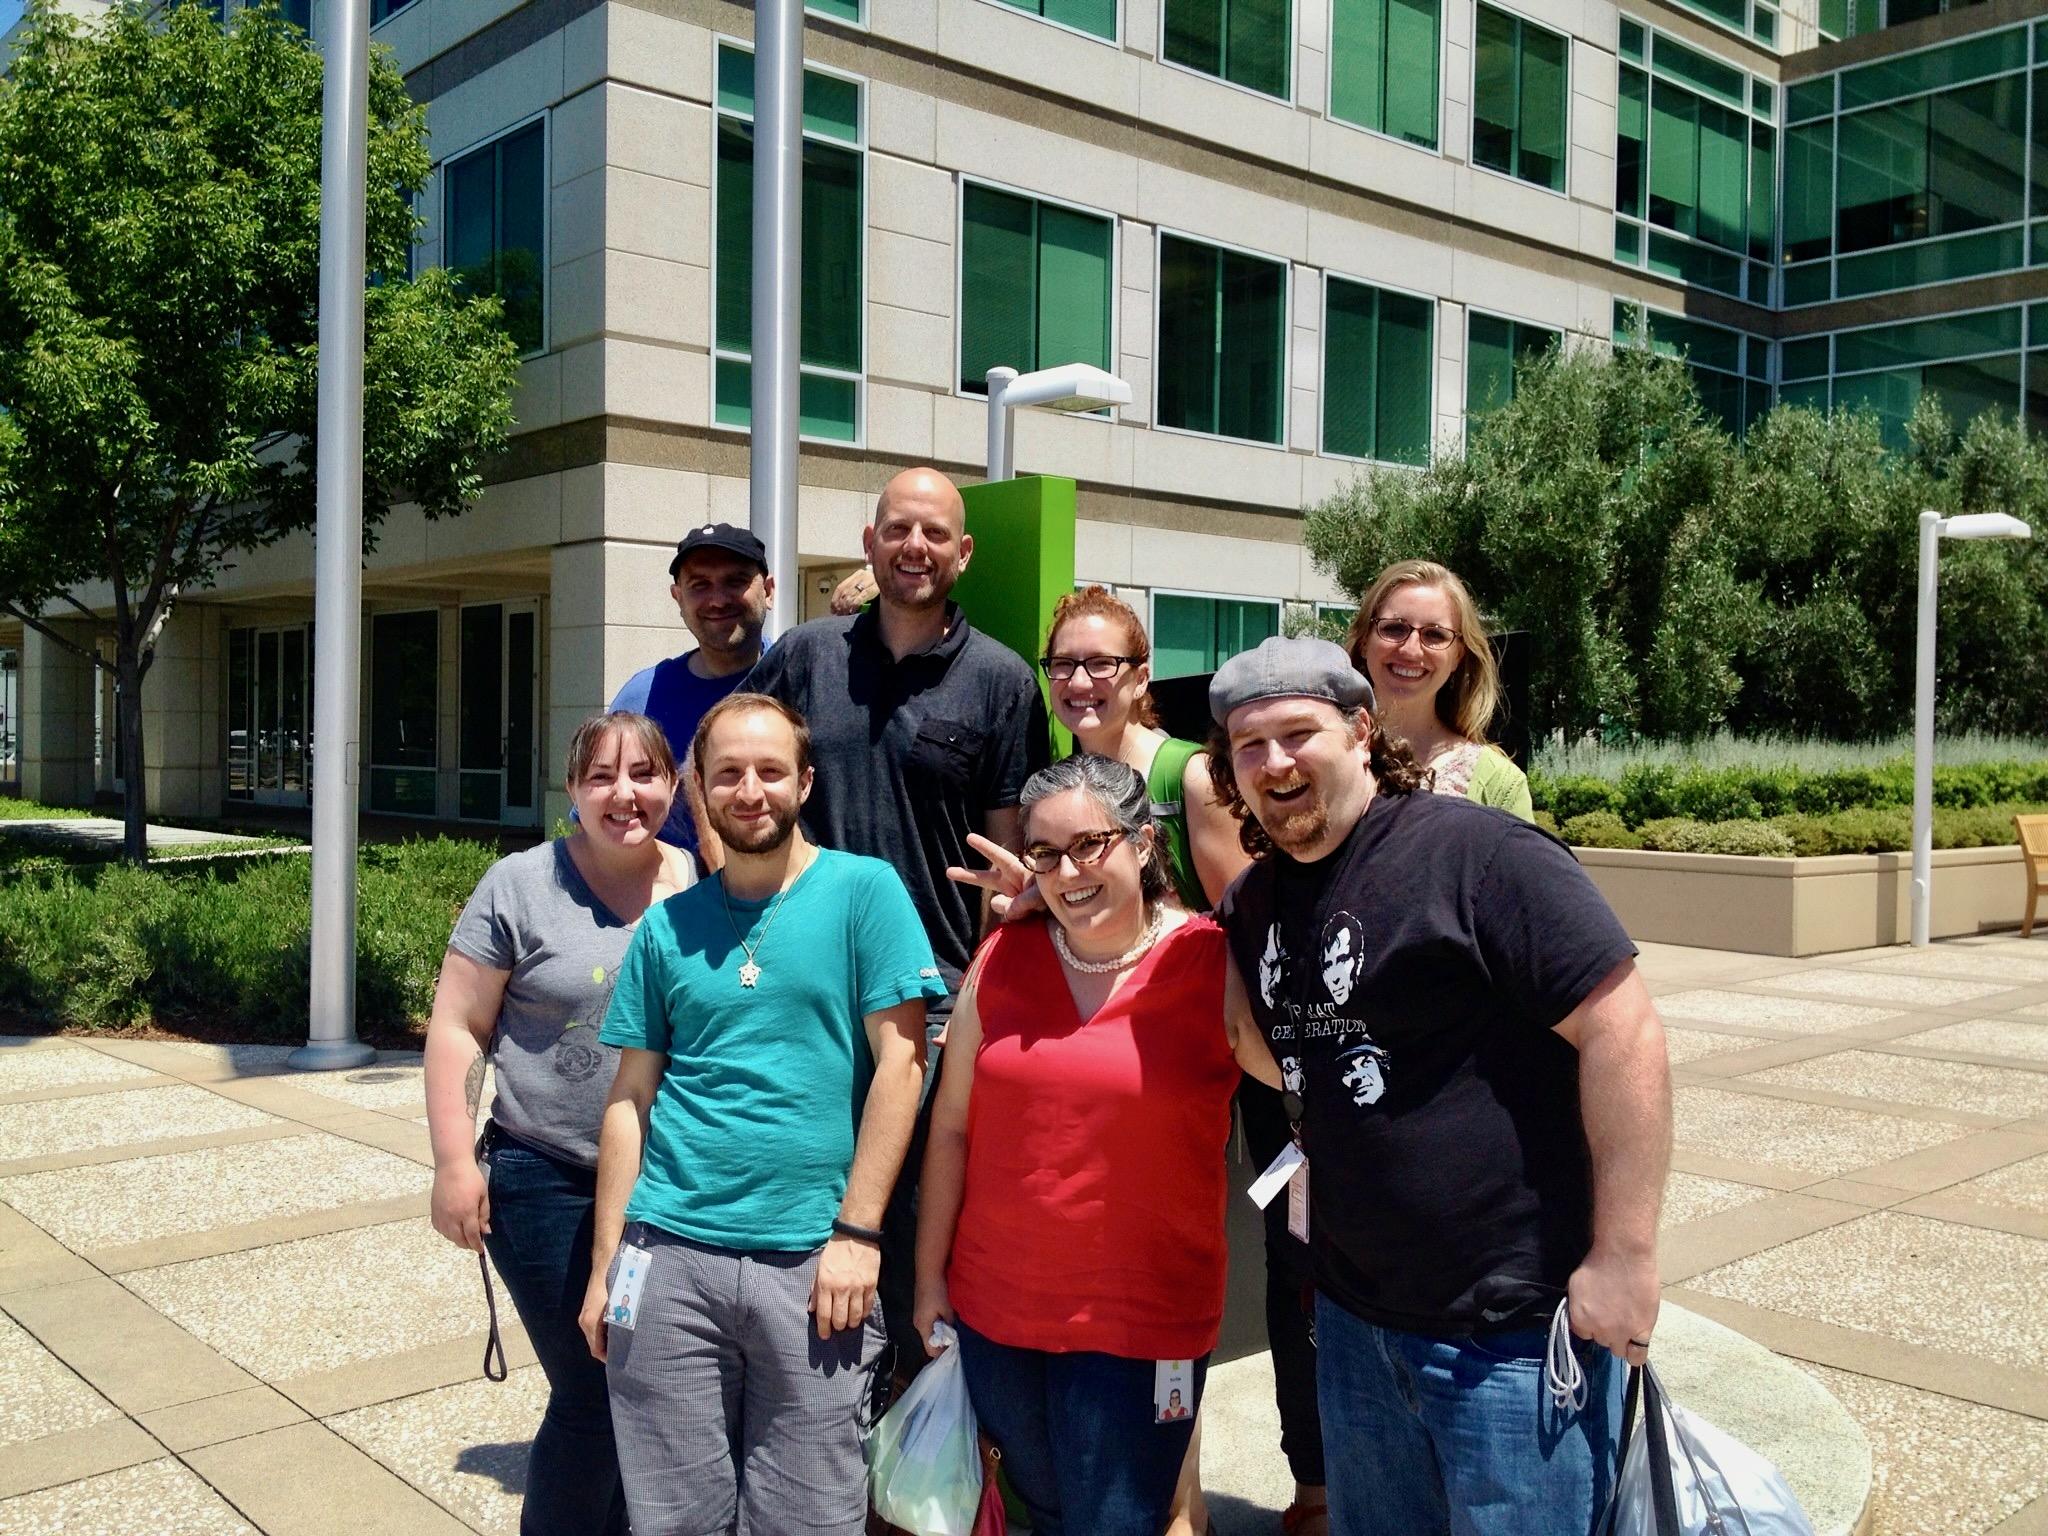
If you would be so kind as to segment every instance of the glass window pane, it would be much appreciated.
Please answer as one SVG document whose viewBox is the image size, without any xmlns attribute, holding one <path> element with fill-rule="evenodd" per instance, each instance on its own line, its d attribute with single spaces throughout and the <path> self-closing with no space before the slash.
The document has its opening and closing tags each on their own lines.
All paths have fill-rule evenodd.
<svg viewBox="0 0 2048 1536">
<path fill-rule="evenodd" d="M 1623 220 L 1618 220 L 1615 227 L 1615 250 L 1616 260 L 1633 265 L 1640 262 L 1642 232 L 1640 226 Z"/>
<path fill-rule="evenodd" d="M 1472 157 L 1474 163 L 1504 173 L 1514 174 L 1518 81 L 1515 19 L 1482 4 L 1476 9 L 1474 107 Z"/>
<path fill-rule="evenodd" d="M 1829 346 L 1827 337 L 1808 337 L 1784 342 L 1781 351 L 1781 375 L 1786 380 L 1814 377 L 1825 378 L 1829 369 Z"/>
<path fill-rule="evenodd" d="M 1158 411 L 1160 425 L 1206 432 L 1217 431 L 1217 344 L 1220 255 L 1216 249 L 1171 236 L 1160 236 Z"/>
<path fill-rule="evenodd" d="M 1436 146 L 1439 84 L 1438 0 L 1388 0 L 1386 29 L 1387 43 L 1386 117 L 1385 131 L 1395 137 L 1430 147 Z"/>
<path fill-rule="evenodd" d="M 2025 392 L 2023 410 L 2024 424 L 2030 433 L 2036 435 L 2048 434 L 2048 353 L 2032 353 L 2026 359 Z"/>
<path fill-rule="evenodd" d="M 1518 160 L 1516 172 L 1521 178 L 1560 192 L 1564 188 L 1567 108 L 1567 41 L 1563 36 L 1526 24 L 1521 31 L 1522 44 Z"/>
<path fill-rule="evenodd" d="M 1468 416 L 1475 416 L 1508 403 L 1513 394 L 1513 323 L 1497 316 L 1470 313 L 1468 325 L 1467 392 L 1466 408 Z"/>
<path fill-rule="evenodd" d="M 716 345 L 725 349 L 748 353 L 751 347 L 752 167 L 752 129 L 747 125 L 723 118 L 718 123 L 716 239 Z"/>
<path fill-rule="evenodd" d="M 1215 665 L 1254 648 L 1264 640 L 1278 633 L 1279 605 L 1267 602 L 1235 600 L 1223 600 L 1216 603 Z"/>
<path fill-rule="evenodd" d="M 1942 361 L 1976 354 L 2020 349 L 2023 310 L 2013 307 L 1839 333 L 1836 337 L 1836 370 L 1841 373 Z"/>
<path fill-rule="evenodd" d="M 1375 457 L 1387 461 L 1421 466 L 1429 462 L 1433 434 L 1432 387 L 1435 360 L 1433 339 L 1434 303 L 1426 298 L 1382 292 L 1379 306 L 1377 407 Z"/>
<path fill-rule="evenodd" d="M 804 80 L 803 129 L 806 134 L 817 134 L 854 144 L 859 143 L 859 116 L 860 86 L 855 82 L 806 70 Z"/>
<path fill-rule="evenodd" d="M 799 428 L 803 436 L 850 442 L 857 440 L 857 389 L 854 381 L 802 371 L 799 380 Z"/>
<path fill-rule="evenodd" d="M 1831 295 L 1832 263 L 1821 261 L 1802 266 L 1783 268 L 1782 302 L 1787 308 L 1826 301 Z"/>
<path fill-rule="evenodd" d="M 434 768 L 437 736 L 438 614 L 433 610 L 373 615 L 371 667 L 371 760 L 376 763 L 404 767 Z"/>
<path fill-rule="evenodd" d="M 1837 237 L 1840 251 L 1851 252 L 1923 237 L 1930 233 L 1927 195 L 1927 99 L 1922 99 L 1843 117 L 1839 123 L 1839 163 Z"/>
<path fill-rule="evenodd" d="M 1834 109 L 1834 76 L 1825 76 L 1788 86 L 1786 90 L 1786 122 L 1796 123 L 1831 114 Z"/>
<path fill-rule="evenodd" d="M 1225 0 L 1225 75 L 1233 83 L 1283 99 L 1289 95 L 1289 60 L 1292 44 L 1289 0 Z"/>
<path fill-rule="evenodd" d="M 858 25 L 861 19 L 860 0 L 806 0 L 805 9 L 813 13 Z"/>
<path fill-rule="evenodd" d="M 2026 30 L 2022 27 L 1988 34 L 1846 71 L 1841 76 L 1841 103 L 1844 109 L 1942 88 L 2025 66 L 2027 59 Z"/>
<path fill-rule="evenodd" d="M 801 360 L 806 363 L 852 371 L 861 369 L 862 218 L 859 153 L 807 140 L 803 150 L 801 269 Z"/>
<path fill-rule="evenodd" d="M 1840 298 L 1953 280 L 2024 265 L 2022 229 L 2015 227 L 1868 252 L 1837 261 L 1836 286 Z"/>
<path fill-rule="evenodd" d="M 985 394 L 988 369 L 1008 365 L 1026 373 L 1039 366 L 1036 353 L 1034 203 L 1028 199 L 969 183 L 963 193 L 961 388 Z"/>
<path fill-rule="evenodd" d="M 1215 640 L 1215 599 L 1161 593 L 1153 597 L 1153 662 L 1155 675 L 1162 678 L 1192 675 L 1213 670 L 1217 663 Z"/>
<path fill-rule="evenodd" d="M 443 249 L 444 263 L 468 293 L 487 293 L 491 290 L 496 180 L 495 158 L 488 148 L 451 163 L 444 169 L 446 213 Z"/>
<path fill-rule="evenodd" d="M 1746 78 L 1741 71 L 1677 43 L 1667 36 L 1659 34 L 1654 45 L 1652 64 L 1654 72 L 1703 91 L 1739 108 L 1747 106 Z"/>
<path fill-rule="evenodd" d="M 502 140 L 496 145 L 500 158 L 500 200 L 497 260 L 497 290 L 504 304 L 506 325 L 521 351 L 534 351 L 542 345 L 544 245 L 544 214 L 547 197 L 543 123 L 537 122 Z"/>
<path fill-rule="evenodd" d="M 1219 77 L 1223 74 L 1224 0 L 1166 0 L 1164 49 L 1166 60 Z"/>
<path fill-rule="evenodd" d="M 1363 458 L 1376 457 L 1377 388 L 1380 380 L 1377 355 L 1379 291 L 1368 286 L 1331 278 L 1326 283 L 1325 345 L 1323 381 L 1323 451 Z"/>
<path fill-rule="evenodd" d="M 1036 367 L 1056 367 L 1075 362 L 1110 369 L 1112 233 L 1111 221 L 1044 204 L 1039 207 Z"/>
<path fill-rule="evenodd" d="M 1979 415 L 1989 411 L 2008 421 L 2014 419 L 2020 408 L 2022 359 L 2019 353 L 2004 356 L 1930 366 L 1922 372 L 1922 393 L 1935 394 L 1957 428 L 1962 428 Z"/>
<path fill-rule="evenodd" d="M 1698 231 L 1699 143 L 1700 98 L 1660 80 L 1653 83 L 1651 109 L 1649 221 L 1689 235 Z"/>
<path fill-rule="evenodd" d="M 1699 188 L 1698 237 L 1724 248 L 1741 251 L 1745 246 L 1745 215 L 1749 197 L 1746 163 L 1748 121 L 1745 117 L 1713 102 L 1701 102 L 1699 122 Z"/>
<path fill-rule="evenodd" d="M 1639 70 L 1624 66 L 1620 70 L 1619 94 L 1617 112 L 1617 211 L 1632 218 L 1643 218 L 1647 126 L 1647 76 Z"/>
<path fill-rule="evenodd" d="M 1928 105 L 1928 154 L 1930 234 L 1957 233 L 2015 221 L 2025 216 L 2024 170 L 2027 146 L 2025 76 L 2014 76 L 1930 97 Z"/>
<path fill-rule="evenodd" d="M 1756 260 L 1768 262 L 1773 258 L 1773 240 L 1777 183 L 1776 172 L 1775 133 L 1771 128 L 1759 124 L 1751 126 L 1750 191 L 1748 226 L 1750 255 Z"/>
<path fill-rule="evenodd" d="M 754 78 L 752 53 L 743 49 L 721 45 L 717 54 L 717 103 L 720 108 L 752 116 L 754 105 Z"/>
<path fill-rule="evenodd" d="M 463 770 L 496 770 L 503 768 L 501 695 L 504 687 L 503 608 L 495 603 L 462 608 L 459 619 L 459 692 L 458 765 Z M 495 817 L 497 792 L 493 782 L 491 813 Z"/>
<path fill-rule="evenodd" d="M 1333 117 L 1375 130 L 1383 130 L 1386 65 L 1386 0 L 1334 0 L 1332 12 L 1332 40 L 1330 110 Z"/>
<path fill-rule="evenodd" d="M 1114 40 L 1117 34 L 1117 0 L 1043 0 L 1042 14 L 1049 19 L 1105 39 Z"/>
<path fill-rule="evenodd" d="M 253 684 L 253 630 L 238 627 L 229 631 L 227 703 L 228 753 L 227 760 L 227 795 L 232 798 L 246 798 L 254 788 L 251 770 L 253 753 L 251 699 Z M 4 674 L 8 682 L 12 682 L 15 673 L 10 669 Z"/>
<path fill-rule="evenodd" d="M 1275 443 L 1281 441 L 1284 404 L 1284 265 L 1224 251 L 1221 260 L 1222 319 L 1218 360 L 1222 385 L 1219 391 L 1219 431 L 1224 435 Z"/>
<path fill-rule="evenodd" d="M 1823 256 L 1831 252 L 1833 223 L 1832 143 L 1833 123 L 1822 122 L 1788 130 L 1785 141 L 1784 241 L 1783 257 L 1788 263 Z"/>
<path fill-rule="evenodd" d="M 2032 169 L 2031 212 L 2037 216 L 2048 215 L 2048 69 L 2039 69 L 2032 74 L 2033 88 L 2031 137 L 2032 146 L 2031 165 Z"/>
<path fill-rule="evenodd" d="M 1620 50 L 1623 58 L 1640 63 L 1645 59 L 1645 30 L 1640 23 L 1623 17 L 1620 23 Z"/>
<path fill-rule="evenodd" d="M 720 357 L 714 365 L 714 421 L 720 425 L 744 428 L 750 426 L 751 388 L 751 368 L 748 362 Z"/>
<path fill-rule="evenodd" d="M 1743 263 L 1740 259 L 1691 242 L 1652 231 L 1649 237 L 1646 264 L 1650 270 L 1733 296 L 1740 296 Z"/>
</svg>

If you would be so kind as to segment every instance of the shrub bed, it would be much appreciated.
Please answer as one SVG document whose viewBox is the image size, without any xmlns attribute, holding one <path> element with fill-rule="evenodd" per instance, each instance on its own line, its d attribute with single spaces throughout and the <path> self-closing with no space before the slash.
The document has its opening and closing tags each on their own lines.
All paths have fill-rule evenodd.
<svg viewBox="0 0 2048 1536">
<path fill-rule="evenodd" d="M 108 1028 L 129 1026 L 146 1018 L 202 1020 L 286 1039 L 302 1034 L 309 996 L 310 861 L 301 854 L 186 869 L 68 865 L 44 858 L 25 862 L 0 876 L 0 1008 L 38 1022 Z M 427 1014 L 442 952 L 461 905 L 498 854 L 491 844 L 439 838 L 362 848 L 358 860 L 357 1017 L 361 1028 L 406 1031 Z"/>
<path fill-rule="evenodd" d="M 1530 776 L 1532 799 L 1564 824 L 1591 812 L 1611 812 L 1633 829 L 1655 820 L 1678 818 L 1715 823 L 1911 806 L 1913 765 L 1907 756 L 1876 765 L 1807 770 L 1787 765 L 1764 767 L 1688 767 L 1652 762 L 1629 765 L 1615 777 L 1548 773 L 1539 767 Z M 1939 765 L 1934 771 L 1934 803 L 1941 809 L 1995 809 L 2048 802 L 2048 760 Z"/>
<path fill-rule="evenodd" d="M 1538 821 L 1576 847 L 1782 857 L 1905 851 L 1911 847 L 1911 809 L 1889 806 L 1850 809 L 1821 814 L 1791 813 L 1768 818 L 1709 821 L 1694 817 L 1655 817 L 1633 827 L 1612 810 L 1585 811 L 1558 823 L 1551 812 L 1538 812 Z M 2022 803 L 1964 808 L 1936 807 L 1932 843 L 1936 849 L 2010 846 L 2016 842 L 2013 815 L 2048 813 L 2048 803 Z"/>
</svg>

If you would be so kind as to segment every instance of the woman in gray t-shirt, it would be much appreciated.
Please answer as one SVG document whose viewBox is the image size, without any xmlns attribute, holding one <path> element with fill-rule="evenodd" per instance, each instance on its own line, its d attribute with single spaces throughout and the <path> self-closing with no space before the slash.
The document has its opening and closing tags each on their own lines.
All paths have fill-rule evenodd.
<svg viewBox="0 0 2048 1536">
<path fill-rule="evenodd" d="M 617 711 L 585 720 L 571 740 L 565 784 L 580 819 L 575 832 L 500 860 L 480 881 L 452 932 L 436 989 L 425 1049 L 428 1118 L 436 1165 L 431 1211 L 434 1228 L 460 1247 L 490 1252 L 551 1386 L 548 1406 L 530 1451 L 522 1534 L 626 1532 L 614 1450 L 604 1367 L 591 1356 L 576 1319 L 588 1283 L 598 1130 L 619 1054 L 597 1040 L 618 969 L 638 920 L 649 907 L 695 882 L 692 857 L 657 840 L 678 789 L 677 763 L 660 727 L 643 715 Z M 495 1066 L 495 1100 L 480 1144 L 475 1126 L 487 1060 Z"/>
</svg>

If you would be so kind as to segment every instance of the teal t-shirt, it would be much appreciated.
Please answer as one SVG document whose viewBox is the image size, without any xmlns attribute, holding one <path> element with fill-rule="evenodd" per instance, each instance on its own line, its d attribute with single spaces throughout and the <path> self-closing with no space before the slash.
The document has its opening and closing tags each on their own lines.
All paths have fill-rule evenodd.
<svg viewBox="0 0 2048 1536">
<path fill-rule="evenodd" d="M 663 1052 L 669 1060 L 651 1109 L 641 1171 L 626 1216 L 693 1241 L 745 1251 L 803 1252 L 823 1244 L 843 1198 L 873 1064 L 863 1016 L 917 998 L 944 997 L 945 984 L 909 896 L 893 870 L 880 860 L 820 849 L 762 935 L 773 900 L 727 902 L 721 878 L 706 879 L 646 913 L 626 953 L 600 1037 L 605 1044 Z M 753 947 L 760 974 L 753 988 L 742 987 L 738 972 L 747 959 L 734 925 Z"/>
</svg>

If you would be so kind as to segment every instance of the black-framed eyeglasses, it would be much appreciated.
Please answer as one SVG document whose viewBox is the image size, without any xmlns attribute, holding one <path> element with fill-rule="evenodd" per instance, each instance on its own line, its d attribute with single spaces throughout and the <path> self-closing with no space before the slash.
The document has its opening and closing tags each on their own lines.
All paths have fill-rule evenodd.
<svg viewBox="0 0 2048 1536">
<path fill-rule="evenodd" d="M 1138 663 L 1142 658 L 1123 655 L 1094 655 L 1086 657 L 1056 656 L 1041 657 L 1040 665 L 1050 679 L 1057 681 L 1070 680 L 1076 670 L 1084 670 L 1090 678 L 1100 681 L 1112 679 L 1126 666 Z"/>
<path fill-rule="evenodd" d="M 1417 626 L 1403 619 L 1388 617 L 1373 620 L 1370 627 L 1375 636 L 1391 645 L 1398 646 L 1404 643 L 1411 634 L 1416 634 L 1425 650 L 1443 651 L 1461 638 L 1459 631 L 1441 625 L 1429 624 Z"/>
<path fill-rule="evenodd" d="M 1039 874 L 1049 874 L 1057 870 L 1063 858 L 1070 859 L 1078 869 L 1101 862 L 1126 835 L 1122 829 L 1082 834 L 1065 847 L 1040 842 L 1027 845 L 1018 856 L 1029 871 Z"/>
</svg>

